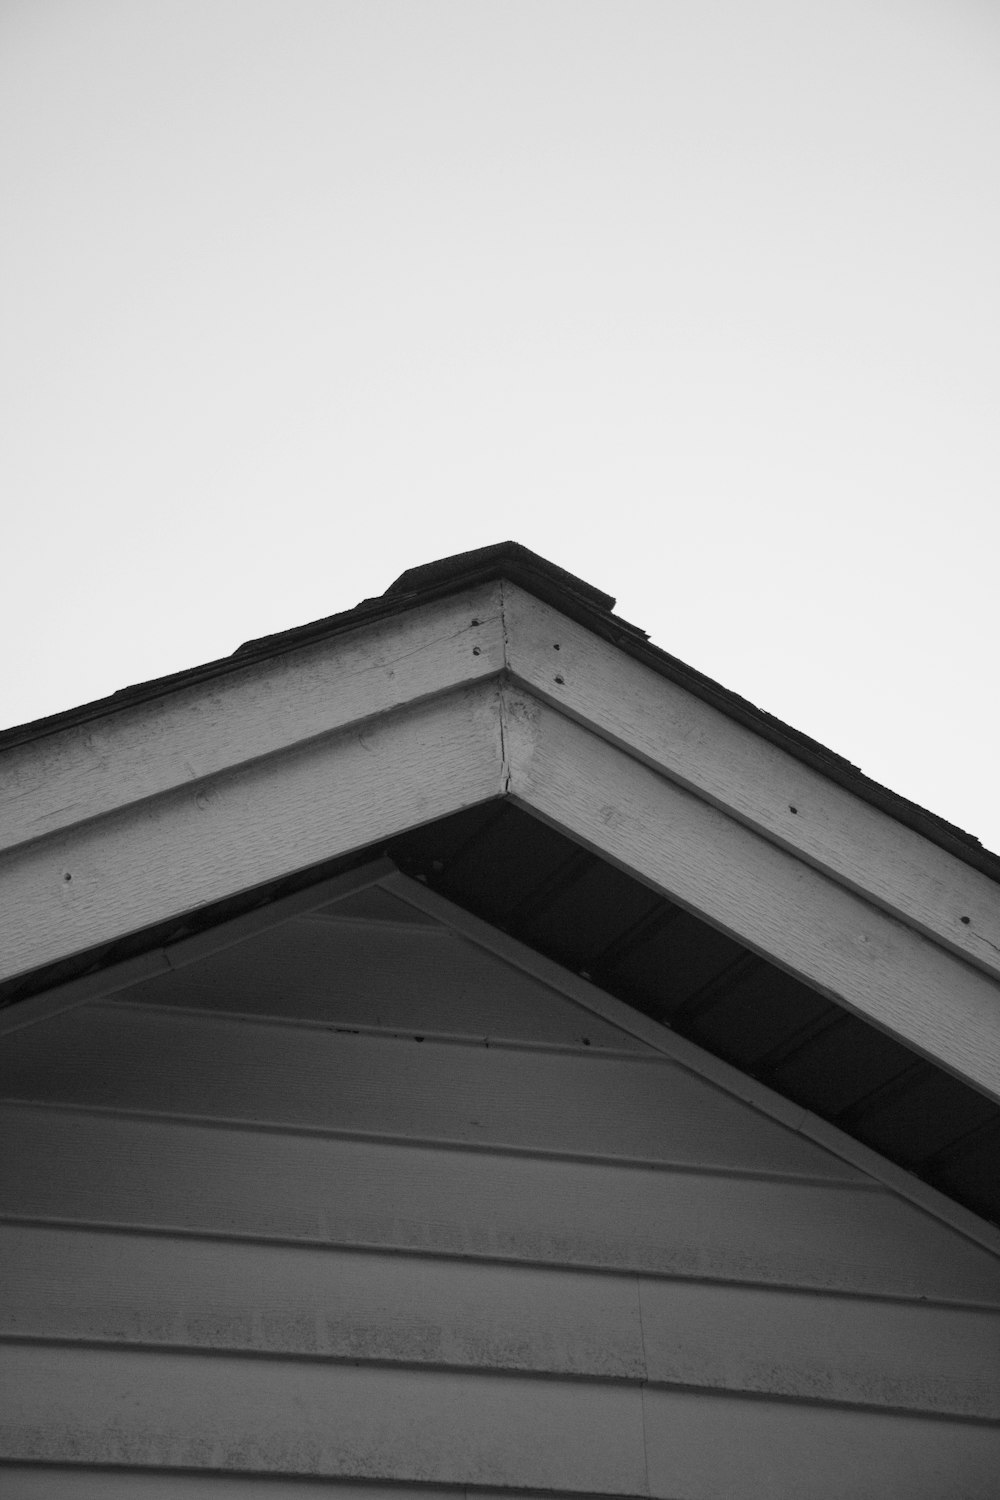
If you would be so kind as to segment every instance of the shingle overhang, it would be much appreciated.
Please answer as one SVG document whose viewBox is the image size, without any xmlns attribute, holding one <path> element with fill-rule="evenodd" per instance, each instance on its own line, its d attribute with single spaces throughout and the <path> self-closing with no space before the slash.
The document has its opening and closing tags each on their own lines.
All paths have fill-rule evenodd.
<svg viewBox="0 0 1000 1500">
<path fill-rule="evenodd" d="M 741 1068 L 987 1217 L 1000 1218 L 1000 861 L 959 830 L 868 780 L 856 768 L 649 644 L 643 632 L 612 615 L 612 598 L 509 542 L 408 571 L 381 597 L 344 614 L 244 645 L 232 657 L 1 735 L 0 883 L 7 923 L 0 991 L 10 1024 L 93 991 L 119 966 L 167 962 L 170 943 L 383 851 L 431 887 Z"/>
<path fill-rule="evenodd" d="M 149 702 L 333 637 L 384 621 L 411 609 L 500 578 L 518 585 L 627 654 L 748 728 L 898 821 L 1000 883 L 1000 855 L 984 848 L 977 837 L 869 778 L 853 763 L 653 644 L 645 631 L 614 614 L 615 598 L 511 540 L 445 558 L 407 570 L 382 595 L 363 600 L 353 608 L 242 644 L 231 655 L 170 675 L 122 688 L 110 696 L 0 732 L 0 751 L 95 721 L 124 708 Z"/>
</svg>

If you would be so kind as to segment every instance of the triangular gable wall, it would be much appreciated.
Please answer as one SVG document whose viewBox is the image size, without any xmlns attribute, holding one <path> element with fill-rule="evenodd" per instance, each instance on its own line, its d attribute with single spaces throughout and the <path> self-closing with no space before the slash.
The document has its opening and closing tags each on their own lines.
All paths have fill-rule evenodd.
<svg viewBox="0 0 1000 1500">
<path fill-rule="evenodd" d="M 56 1495 L 97 1464 L 141 1494 L 154 1473 L 170 1472 L 181 1496 L 193 1472 L 261 1474 L 626 1496 L 988 1495 L 1000 1462 L 1000 1258 L 804 1132 L 803 1112 L 398 875 L 381 872 L 378 884 L 197 957 L 171 973 L 77 1006 L 11 1035 L 5 1052 L 2 1252 L 8 1273 L 6 1460 L 60 1465 Z"/>
<path fill-rule="evenodd" d="M 0 1032 L 15 1030 L 105 986 L 169 971 L 191 958 L 188 939 L 385 852 L 439 891 L 617 994 L 811 1111 L 795 1128 L 841 1151 L 840 1126 L 883 1157 L 863 1160 L 881 1181 L 886 1156 L 986 1220 L 1000 1217 L 995 1158 L 1000 1129 L 1000 930 L 996 895 L 1000 863 L 956 830 L 869 782 L 854 768 L 646 643 L 642 632 L 611 615 L 609 597 L 510 543 L 407 573 L 380 601 L 240 650 L 234 657 L 0 737 L 0 911 Z M 498 882 L 469 875 L 507 841 L 501 917 L 486 898 Z M 563 846 L 554 887 L 537 857 L 540 828 Z M 441 830 L 482 818 L 467 843 L 440 858 Z M 702 984 L 687 949 L 707 959 Z"/>
</svg>

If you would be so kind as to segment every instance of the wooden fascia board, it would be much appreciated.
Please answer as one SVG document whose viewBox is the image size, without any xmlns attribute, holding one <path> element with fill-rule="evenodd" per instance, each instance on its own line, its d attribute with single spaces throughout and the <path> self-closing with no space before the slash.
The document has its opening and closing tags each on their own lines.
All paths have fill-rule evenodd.
<svg viewBox="0 0 1000 1500">
<path fill-rule="evenodd" d="M 0 751 L 0 857 L 17 847 L 226 772 L 344 728 L 492 676 L 505 667 L 500 582 L 487 582 L 380 620 L 259 660 L 234 658 L 229 671 L 167 691 L 159 698 L 123 706 L 99 717 Z"/>
<path fill-rule="evenodd" d="M 0 909 L 3 913 L 0 980 L 12 978 L 352 852 L 502 793 L 505 778 L 498 678 L 458 686 L 373 717 L 366 713 L 352 724 L 130 803 L 7 851 L 0 859 Z"/>
<path fill-rule="evenodd" d="M 0 758 L 0 909 L 5 913 L 0 980 L 12 978 L 510 791 L 521 804 L 996 1098 L 1000 1073 L 1000 924 L 995 883 L 516 585 L 489 581 L 263 661 L 234 665 L 233 672 L 8 750 Z"/>
<path fill-rule="evenodd" d="M 503 713 L 508 789 L 517 804 L 713 925 L 1000 1102 L 1000 983 L 848 887 L 584 724 L 515 685 L 503 685 Z"/>
<path fill-rule="evenodd" d="M 294 917 L 354 895 L 399 872 L 389 859 L 382 857 L 320 882 L 200 932 L 150 949 L 141 954 L 41 992 L 0 1011 L 0 1037 L 48 1020 L 93 1000 L 99 1000 L 163 974 L 173 972 L 243 942 Z"/>
<path fill-rule="evenodd" d="M 983 874 L 720 711 L 515 585 L 505 583 L 503 603 L 510 680 L 773 843 L 993 977 L 1000 980 L 1000 886 Z"/>
</svg>

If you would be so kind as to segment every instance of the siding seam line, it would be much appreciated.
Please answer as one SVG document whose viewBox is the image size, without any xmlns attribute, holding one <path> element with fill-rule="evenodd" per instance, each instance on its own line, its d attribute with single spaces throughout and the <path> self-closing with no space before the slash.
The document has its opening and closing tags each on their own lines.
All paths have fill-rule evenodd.
<svg viewBox="0 0 1000 1500">
<path fill-rule="evenodd" d="M 0 1208 L 0 1228 L 19 1227 L 67 1232 L 251 1246 L 270 1247 L 291 1251 L 322 1252 L 411 1258 L 530 1269 L 547 1272 L 626 1278 L 636 1274 L 647 1280 L 777 1292 L 800 1296 L 842 1298 L 950 1311 L 1000 1314 L 1000 1301 L 959 1300 L 913 1292 L 894 1292 L 785 1281 L 751 1281 L 728 1275 L 696 1274 L 646 1267 L 636 1272 L 630 1267 L 598 1262 L 544 1259 L 493 1252 L 442 1250 L 396 1242 L 350 1241 L 334 1237 L 322 1238 L 158 1224 L 63 1217 L 15 1212 Z"/>
<path fill-rule="evenodd" d="M 77 1338 L 66 1335 L 39 1335 L 20 1332 L 0 1335 L 0 1347 L 93 1352 L 116 1352 L 125 1356 L 159 1354 L 171 1358 L 261 1361 L 347 1369 L 399 1372 L 406 1374 L 457 1375 L 474 1380 L 481 1378 L 636 1389 L 641 1393 L 662 1392 L 866 1414 L 996 1428 L 999 1422 L 996 1413 L 959 1411 L 924 1405 L 903 1405 L 826 1394 L 819 1396 L 733 1384 L 722 1385 L 695 1381 L 641 1378 L 525 1367 L 426 1362 L 413 1359 L 361 1358 L 356 1354 L 319 1354 L 290 1350 L 265 1350 L 245 1347 L 133 1342 L 119 1338 Z"/>
<path fill-rule="evenodd" d="M 644 1469 L 646 1494 L 650 1494 L 649 1471 L 649 1459 L 646 1408 L 646 1393 L 649 1373 L 642 1307 L 641 1278 L 635 1274 L 634 1279 L 640 1338 L 642 1371 L 639 1390 Z"/>
<path fill-rule="evenodd" d="M 171 1110 L 158 1110 L 12 1095 L 0 1098 L 0 1111 L 36 1111 L 67 1115 L 82 1115 L 88 1119 L 136 1122 L 184 1129 L 298 1137 L 305 1140 L 336 1141 L 409 1150 L 544 1161 L 687 1177 L 692 1176 L 738 1182 L 761 1182 L 798 1188 L 897 1196 L 876 1180 L 852 1179 L 709 1164 L 541 1147 L 501 1141 L 480 1141 L 457 1138 L 409 1135 L 235 1116 L 192 1114 Z"/>
</svg>

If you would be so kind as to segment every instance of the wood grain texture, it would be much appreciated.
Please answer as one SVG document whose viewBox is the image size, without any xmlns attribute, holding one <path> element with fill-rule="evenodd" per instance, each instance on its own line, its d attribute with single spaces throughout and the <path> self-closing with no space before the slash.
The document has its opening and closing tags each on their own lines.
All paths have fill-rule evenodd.
<svg viewBox="0 0 1000 1500">
<path fill-rule="evenodd" d="M 10 1148 L 0 1159 L 0 1217 L 156 1228 L 323 1245 L 385 1248 L 510 1261 L 829 1289 L 1000 1306 L 1000 1261 L 883 1190 L 541 1158 L 162 1122 L 12 1104 L 0 1107 L 0 1129 Z"/>
<path fill-rule="evenodd" d="M 314 739 L 295 750 L 257 760 L 244 767 L 140 803 L 0 857 L 0 905 L 4 921 L 1 980 L 363 846 L 499 794 L 503 775 L 496 685 L 485 683 L 333 736 Z"/>
<path fill-rule="evenodd" d="M 586 1045 L 636 1051 L 645 1049 L 640 1041 L 577 1005 L 549 985 L 483 951 L 442 927 L 397 931 L 344 921 L 299 919 L 172 973 L 161 975 L 119 994 L 120 1000 L 351 1027 L 373 1027 L 388 1030 L 524 1040 L 579 1047 Z"/>
<path fill-rule="evenodd" d="M 74 824 L 193 783 L 371 717 L 478 680 L 502 670 L 504 663 L 499 584 L 489 584 L 252 664 L 235 661 L 218 676 L 133 706 L 118 707 L 94 720 L 3 751 L 0 784 L 0 850 L 63 830 Z"/>
<path fill-rule="evenodd" d="M 537 700 L 505 689 L 505 736 L 511 768 L 511 789 L 518 802 L 810 984 L 1000 1101 L 1000 984 L 674 783 Z"/>
<path fill-rule="evenodd" d="M 299 1362 L 249 1361 L 231 1357 L 8 1345 L 0 1350 L 7 1394 L 0 1422 L 0 1453 L 9 1460 L 117 1464 L 414 1482 L 569 1489 L 581 1494 L 634 1495 L 645 1488 L 641 1389 L 633 1386 L 593 1382 L 527 1381 L 512 1377 Z"/>
<path fill-rule="evenodd" d="M 513 679 L 573 718 L 748 826 L 1000 979 L 1000 906 L 996 882 L 638 661 L 509 582 L 503 592 L 508 664 Z"/>
<path fill-rule="evenodd" d="M 0 1311 L 0 1332 L 4 1337 L 103 1342 L 361 1361 L 390 1362 L 640 1380 L 645 1374 L 637 1285 L 633 1278 L 444 1259 L 151 1236 L 137 1236 L 45 1227 L 0 1225 L 0 1260 L 4 1266 L 5 1293 Z"/>
<path fill-rule="evenodd" d="M 452 1143 L 865 1184 L 869 1180 L 838 1158 L 662 1058 L 619 1058 L 582 1048 L 578 1055 L 474 1044 L 445 1044 L 423 1037 L 420 988 L 413 992 L 413 1023 L 422 1039 L 346 1034 L 108 1003 L 77 1010 L 51 1024 L 11 1037 L 0 1058 L 0 1097 L 136 1112 L 293 1126 L 335 1132 Z"/>
</svg>

